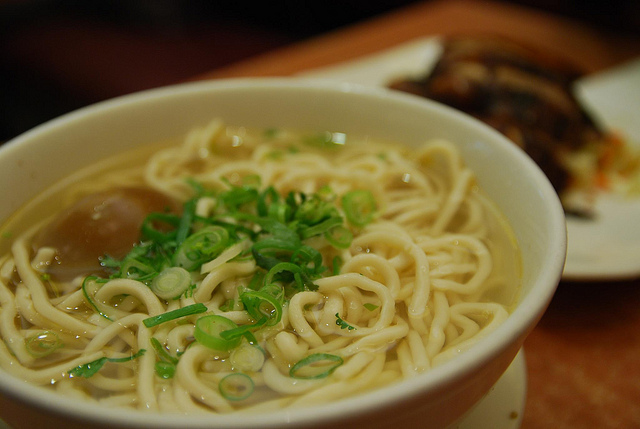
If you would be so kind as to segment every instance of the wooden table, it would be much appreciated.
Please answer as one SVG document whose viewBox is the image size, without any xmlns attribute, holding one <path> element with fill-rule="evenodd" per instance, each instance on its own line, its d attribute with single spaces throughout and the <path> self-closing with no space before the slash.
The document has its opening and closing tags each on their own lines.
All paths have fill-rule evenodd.
<svg viewBox="0 0 640 429">
<path fill-rule="evenodd" d="M 528 392 L 522 429 L 640 428 L 640 279 L 621 282 L 581 283 L 561 283 L 547 313 L 524 344 L 528 370 Z M 480 33 L 503 35 L 545 49 L 553 54 L 562 55 L 588 72 L 595 72 L 640 56 L 640 40 L 602 33 L 592 28 L 554 16 L 502 3 L 454 0 L 419 3 L 381 17 L 308 40 L 210 72 L 194 79 L 211 79 L 256 76 L 290 76 L 303 71 L 354 59 L 386 49 L 415 38 L 433 35 Z"/>
</svg>

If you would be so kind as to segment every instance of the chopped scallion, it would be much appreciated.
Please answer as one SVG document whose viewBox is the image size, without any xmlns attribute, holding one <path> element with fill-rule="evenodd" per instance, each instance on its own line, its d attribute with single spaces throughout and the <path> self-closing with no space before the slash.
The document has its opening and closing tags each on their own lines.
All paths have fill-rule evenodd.
<svg viewBox="0 0 640 429">
<path fill-rule="evenodd" d="M 157 338 L 153 337 L 149 340 L 161 361 L 168 362 L 174 364 L 174 365 L 178 363 L 178 359 L 172 356 L 167 350 L 160 342 Z"/>
<path fill-rule="evenodd" d="M 57 334 L 52 331 L 44 331 L 29 337 L 25 341 L 25 345 L 28 353 L 35 358 L 41 358 L 51 354 L 63 346 L 63 343 Z"/>
<path fill-rule="evenodd" d="M 149 288 L 161 299 L 169 300 L 180 296 L 187 290 L 192 283 L 191 275 L 188 271 L 181 267 L 168 267 L 158 274 L 152 281 Z"/>
<path fill-rule="evenodd" d="M 222 396 L 227 399 L 233 401 L 239 401 L 248 398 L 253 393 L 254 387 L 254 382 L 248 375 L 241 373 L 233 373 L 224 377 L 219 383 L 219 390 Z"/>
<path fill-rule="evenodd" d="M 195 339 L 201 344 L 209 348 L 220 351 L 227 351 L 237 347 L 240 343 L 243 337 L 237 337 L 226 339 L 221 336 L 222 332 L 237 328 L 237 324 L 228 318 L 218 315 L 209 315 L 199 318 L 196 322 L 194 333 Z"/>
<path fill-rule="evenodd" d="M 353 235 L 351 231 L 347 228 L 342 225 L 337 225 L 324 233 L 325 239 L 334 247 L 340 249 L 345 249 L 349 247 L 353 239 Z"/>
<path fill-rule="evenodd" d="M 177 249 L 173 257 L 173 261 L 174 265 L 182 267 L 189 271 L 192 271 L 199 268 L 202 264 L 211 260 L 218 256 L 230 243 L 228 231 L 224 228 L 219 226 L 209 226 L 187 237 L 181 245 Z"/>
<path fill-rule="evenodd" d="M 380 307 L 379 306 L 371 303 L 366 303 L 363 305 L 367 310 L 372 311 L 373 311 Z"/>
<path fill-rule="evenodd" d="M 292 366 L 289 373 L 292 378 L 301 379 L 319 379 L 328 377 L 334 370 L 343 364 L 343 359 L 339 356 L 326 353 L 316 353 L 308 356 L 298 362 Z"/>
<path fill-rule="evenodd" d="M 367 190 L 356 190 L 345 193 L 342 198 L 342 206 L 348 221 L 354 226 L 363 227 L 372 221 L 375 215 L 376 209 L 376 202 L 372 193 Z"/>
<path fill-rule="evenodd" d="M 264 352 L 259 347 L 246 343 L 244 343 L 232 351 L 230 357 L 230 361 L 234 368 L 240 371 L 247 372 L 255 372 L 260 370 L 264 364 L 265 358 Z"/>
<path fill-rule="evenodd" d="M 82 291 L 85 298 L 92 308 L 101 316 L 109 320 L 112 320 L 107 313 L 107 309 L 103 308 L 107 306 L 102 305 L 97 301 L 95 299 L 95 294 L 102 284 L 106 281 L 95 276 L 88 276 L 83 280 L 82 287 Z"/>
<path fill-rule="evenodd" d="M 176 365 L 170 362 L 159 361 L 161 362 L 156 362 L 154 367 L 156 373 L 160 378 L 167 379 L 172 379 L 175 374 L 176 369 Z"/>
<path fill-rule="evenodd" d="M 339 316 L 339 312 L 335 314 L 336 320 L 336 325 L 337 325 L 342 329 L 346 329 L 350 331 L 352 330 L 356 330 L 357 328 L 349 324 L 345 321 Z"/>
<path fill-rule="evenodd" d="M 207 307 L 201 303 L 197 303 L 164 313 L 144 319 L 143 322 L 146 327 L 150 328 L 169 321 L 179 318 L 191 315 L 202 313 L 207 311 Z"/>
<path fill-rule="evenodd" d="M 92 376 L 100 370 L 106 362 L 118 363 L 127 362 L 135 359 L 143 355 L 147 351 L 144 349 L 140 349 L 138 352 L 128 357 L 120 358 L 113 358 L 103 357 L 82 365 L 80 365 L 70 370 L 69 373 L 72 377 L 81 377 L 88 378 Z"/>
<path fill-rule="evenodd" d="M 248 314 L 256 320 L 262 319 L 266 317 L 266 324 L 271 327 L 281 321 L 283 309 L 284 292 L 282 288 L 275 284 L 269 284 L 258 291 L 248 289 L 244 289 L 239 296 Z"/>
</svg>

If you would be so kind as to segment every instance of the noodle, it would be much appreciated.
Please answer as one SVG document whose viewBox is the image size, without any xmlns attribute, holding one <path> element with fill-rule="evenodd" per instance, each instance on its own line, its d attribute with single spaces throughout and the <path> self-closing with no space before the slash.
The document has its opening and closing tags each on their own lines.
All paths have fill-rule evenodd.
<svg viewBox="0 0 640 429">
<path fill-rule="evenodd" d="M 194 230 L 241 237 L 187 272 L 186 283 L 174 299 L 162 299 L 154 289 L 156 280 L 130 275 L 146 268 L 133 264 L 122 278 L 112 276 L 126 259 L 102 259 L 111 277 L 90 271 L 67 278 L 54 270 L 64 257 L 55 246 L 38 245 L 42 228 L 31 227 L 18 235 L 0 265 L 0 367 L 15 376 L 83 400 L 97 401 L 103 406 L 166 412 L 200 413 L 257 412 L 279 407 L 297 407 L 337 400 L 426 372 L 472 347 L 507 318 L 519 285 L 518 255 L 508 228 L 479 190 L 454 145 L 442 140 L 428 142 L 413 152 L 401 146 L 366 139 L 363 143 L 336 133 L 313 135 L 284 130 L 256 131 L 215 122 L 191 131 L 182 144 L 157 150 L 140 168 L 111 169 L 65 192 L 72 199 L 123 186 L 144 187 L 186 206 L 193 200 Z M 344 220 L 353 239 L 345 245 L 333 243 L 327 233 L 304 236 L 291 258 L 303 260 L 299 269 L 286 264 L 290 278 L 262 267 L 266 263 L 275 264 L 253 244 L 270 224 L 263 220 L 246 227 L 248 215 L 221 213 L 222 193 L 235 190 L 261 190 L 271 187 L 279 196 L 298 195 L 297 204 L 319 200 Z M 232 346 L 216 349 L 201 339 L 200 321 L 212 315 L 222 316 L 228 332 L 243 332 Z M 375 200 L 375 212 L 361 224 L 349 219 L 346 194 L 363 190 Z M 237 394 L 250 393 L 237 399 L 220 387 L 227 376 L 245 374 Z M 188 216 L 174 217 L 168 212 L 156 216 L 175 227 L 174 242 L 189 241 L 178 224 Z M 251 310 L 247 295 L 262 296 L 260 307 L 279 299 L 283 307 Z M 150 327 L 149 317 L 194 310 Z M 281 219 L 288 209 L 282 206 L 268 215 Z M 266 278 L 264 285 L 271 295 L 251 283 Z M 169 234 L 154 224 L 150 234 Z M 278 199 L 264 191 L 264 202 Z M 144 250 L 144 240 L 132 248 Z M 304 270 L 316 269 L 309 278 Z M 317 250 L 322 260 L 312 259 Z"/>
</svg>

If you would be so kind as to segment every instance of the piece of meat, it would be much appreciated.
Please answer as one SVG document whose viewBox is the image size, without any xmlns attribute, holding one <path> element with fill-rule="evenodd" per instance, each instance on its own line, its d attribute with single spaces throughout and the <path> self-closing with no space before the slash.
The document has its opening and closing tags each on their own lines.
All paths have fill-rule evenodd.
<svg viewBox="0 0 640 429">
<path fill-rule="evenodd" d="M 585 183 L 585 175 L 573 171 L 570 159 L 573 154 L 586 148 L 593 150 L 594 145 L 603 144 L 605 140 L 600 132 L 572 94 L 571 86 L 580 73 L 568 64 L 507 40 L 495 38 L 459 37 L 445 40 L 442 56 L 429 74 L 419 79 L 403 79 L 390 83 L 388 87 L 429 98 L 457 108 L 485 122 L 504 134 L 529 154 L 545 173 L 560 196 L 577 188 L 588 192 L 593 183 Z"/>
<path fill-rule="evenodd" d="M 68 280 L 78 275 L 82 275 L 102 273 L 100 258 L 106 254 L 117 259 L 126 255 L 135 243 L 139 242 L 141 225 L 148 214 L 154 212 L 179 212 L 178 204 L 162 194 L 149 188 L 139 187 L 122 187 L 96 193 L 86 196 L 56 216 L 53 221 L 44 227 L 34 239 L 34 248 L 49 247 L 56 249 L 56 260 L 48 269 L 48 273 L 58 280 Z"/>
</svg>

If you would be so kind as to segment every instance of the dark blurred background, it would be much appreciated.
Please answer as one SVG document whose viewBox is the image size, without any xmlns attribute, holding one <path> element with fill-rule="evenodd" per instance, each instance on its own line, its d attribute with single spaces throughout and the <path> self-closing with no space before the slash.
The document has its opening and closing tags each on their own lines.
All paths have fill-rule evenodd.
<svg viewBox="0 0 640 429">
<path fill-rule="evenodd" d="M 132 92 L 177 82 L 230 63 L 355 23 L 410 4 L 417 0 L 321 0 L 312 2 L 303 0 L 261 1 L 248 0 L 0 0 L 0 142 L 5 141 L 38 124 L 72 110 L 98 101 Z M 502 0 L 568 17 L 616 33 L 637 33 L 640 26 L 640 0 Z"/>
</svg>

